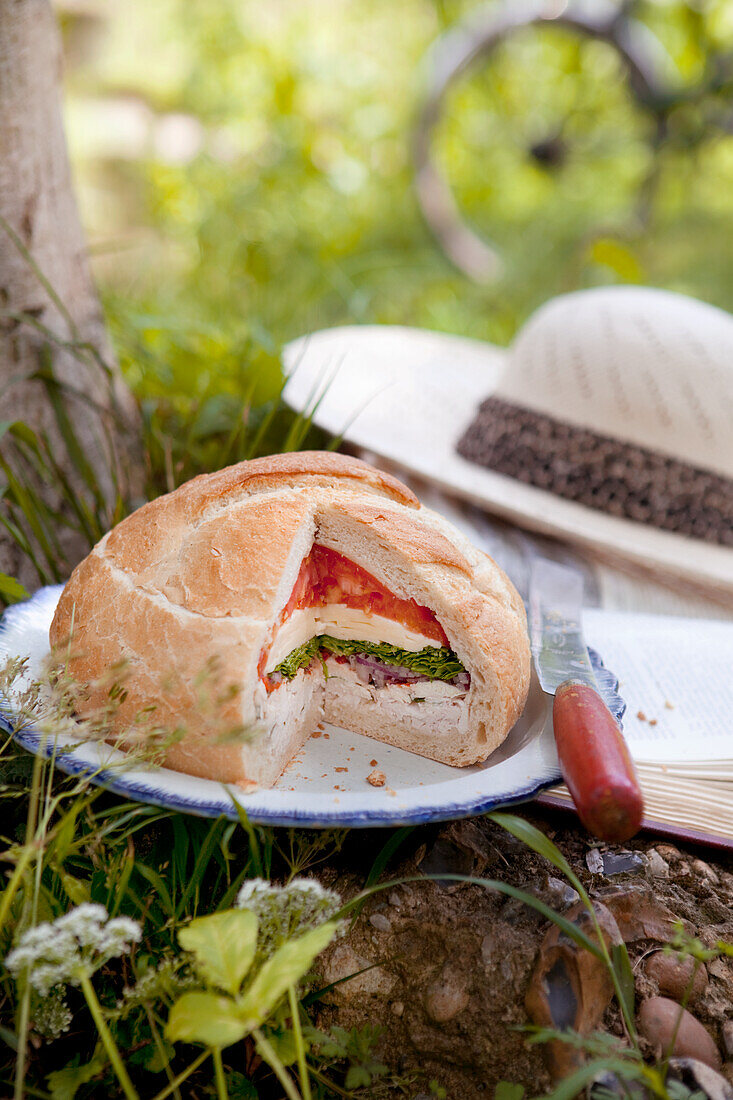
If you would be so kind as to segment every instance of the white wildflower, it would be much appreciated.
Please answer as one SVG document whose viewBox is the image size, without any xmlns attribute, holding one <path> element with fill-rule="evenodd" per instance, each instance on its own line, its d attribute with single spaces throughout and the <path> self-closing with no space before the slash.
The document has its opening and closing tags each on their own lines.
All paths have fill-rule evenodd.
<svg viewBox="0 0 733 1100">
<path fill-rule="evenodd" d="M 56 989 L 47 997 L 40 1001 L 34 1013 L 34 1029 L 49 1040 L 57 1039 L 62 1034 L 68 1030 L 73 1018 L 72 1014 L 65 999 L 63 990 Z"/>
<path fill-rule="evenodd" d="M 29 982 L 42 997 L 46 997 L 53 988 L 67 984 L 78 985 L 82 976 L 89 976 L 110 959 L 128 953 L 141 938 L 141 929 L 138 923 L 126 917 L 109 919 L 106 909 L 100 905 L 85 903 L 73 909 L 52 923 L 45 922 L 24 933 L 15 949 L 6 958 L 6 967 L 16 977 L 27 968 Z"/>
<path fill-rule="evenodd" d="M 175 1000 L 179 994 L 191 988 L 200 986 L 198 980 L 189 966 L 182 963 L 180 958 L 174 959 L 163 959 L 157 966 L 151 966 L 139 976 L 134 986 L 123 988 L 122 998 L 116 1004 L 124 1019 L 132 1009 L 156 1000 Z"/>
<path fill-rule="evenodd" d="M 261 879 L 247 880 L 240 889 L 236 902 L 237 907 L 253 910 L 258 917 L 258 952 L 266 957 L 288 940 L 333 918 L 342 906 L 342 900 L 335 891 L 324 888 L 316 879 L 296 878 L 286 885 L 280 886 Z"/>
</svg>

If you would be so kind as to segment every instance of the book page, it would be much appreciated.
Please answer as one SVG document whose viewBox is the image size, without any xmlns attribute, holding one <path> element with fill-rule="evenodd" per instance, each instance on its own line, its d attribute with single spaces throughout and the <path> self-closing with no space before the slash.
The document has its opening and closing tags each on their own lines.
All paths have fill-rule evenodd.
<svg viewBox="0 0 733 1100">
<path fill-rule="evenodd" d="M 605 665 L 619 677 L 619 692 L 628 705 L 623 721 L 625 737 L 635 760 L 662 763 L 698 761 L 698 768 L 684 769 L 689 774 L 707 773 L 721 778 L 727 769 L 712 769 L 707 762 L 724 761 L 733 769 L 733 623 L 686 618 L 633 614 L 587 609 L 584 613 L 585 640 L 600 653 Z"/>
</svg>

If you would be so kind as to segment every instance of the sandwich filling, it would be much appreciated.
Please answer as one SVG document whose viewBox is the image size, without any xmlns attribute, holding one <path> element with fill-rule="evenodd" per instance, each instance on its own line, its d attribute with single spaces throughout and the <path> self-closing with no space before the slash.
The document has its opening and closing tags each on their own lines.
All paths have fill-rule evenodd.
<svg viewBox="0 0 733 1100">
<path fill-rule="evenodd" d="M 411 599 L 404 599 L 392 593 L 362 567 L 329 548 L 314 543 L 309 555 L 304 559 L 290 598 L 278 621 L 271 645 L 262 651 L 259 664 L 260 676 L 269 692 L 295 677 L 300 670 L 326 666 L 327 658 L 350 666 L 362 682 L 380 687 L 395 683 L 412 684 L 419 682 L 440 681 L 465 691 L 470 685 L 470 676 L 451 648 L 443 629 L 432 611 Z"/>
</svg>

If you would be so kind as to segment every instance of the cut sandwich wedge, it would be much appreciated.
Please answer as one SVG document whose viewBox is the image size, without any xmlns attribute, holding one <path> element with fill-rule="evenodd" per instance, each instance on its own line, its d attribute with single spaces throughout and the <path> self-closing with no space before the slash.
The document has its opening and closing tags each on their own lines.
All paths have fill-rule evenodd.
<svg viewBox="0 0 733 1100">
<path fill-rule="evenodd" d="M 106 708 L 110 739 L 125 747 L 155 739 L 162 744 L 166 767 L 247 787 L 272 785 L 323 720 L 456 767 L 481 762 L 502 742 L 524 707 L 529 684 L 530 657 L 523 603 L 503 572 L 444 519 L 420 505 L 414 494 L 397 480 L 357 460 L 325 452 L 303 452 L 253 460 L 193 480 L 138 510 L 108 533 L 74 572 L 63 592 L 50 630 L 50 642 L 74 679 L 84 686 L 76 707 L 86 717 Z M 121 670 L 122 684 L 111 685 L 110 670 Z"/>
</svg>

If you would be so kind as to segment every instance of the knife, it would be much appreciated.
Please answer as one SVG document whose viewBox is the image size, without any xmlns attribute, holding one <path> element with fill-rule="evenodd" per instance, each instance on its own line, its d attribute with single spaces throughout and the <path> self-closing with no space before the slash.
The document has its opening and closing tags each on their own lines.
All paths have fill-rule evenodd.
<svg viewBox="0 0 733 1100">
<path fill-rule="evenodd" d="M 629 839 L 641 827 L 643 816 L 643 798 L 634 766 L 620 728 L 601 698 L 582 632 L 583 578 L 576 571 L 540 558 L 532 562 L 529 597 L 529 618 L 531 645 L 535 666 L 542 689 L 554 697 L 553 722 L 556 745 L 563 778 L 572 796 L 581 821 L 589 832 L 606 841 L 621 842 Z"/>
</svg>

